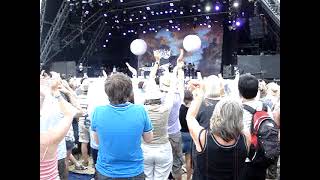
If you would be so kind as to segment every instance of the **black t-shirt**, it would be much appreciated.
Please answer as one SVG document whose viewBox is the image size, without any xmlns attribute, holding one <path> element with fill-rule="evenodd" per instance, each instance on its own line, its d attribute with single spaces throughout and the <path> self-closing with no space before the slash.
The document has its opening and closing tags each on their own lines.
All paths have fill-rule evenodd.
<svg viewBox="0 0 320 180">
<path fill-rule="evenodd" d="M 200 125 L 206 129 L 209 129 L 210 125 L 210 118 L 212 117 L 213 111 L 215 107 L 219 100 L 205 99 L 202 103 L 199 109 L 199 111 L 196 117 L 196 118 Z"/>
<path fill-rule="evenodd" d="M 188 125 L 187 127 L 186 117 L 188 109 L 188 107 L 186 107 L 183 103 L 180 107 L 179 119 L 180 121 L 181 126 L 181 130 L 179 131 L 184 132 L 189 132 Z"/>
</svg>

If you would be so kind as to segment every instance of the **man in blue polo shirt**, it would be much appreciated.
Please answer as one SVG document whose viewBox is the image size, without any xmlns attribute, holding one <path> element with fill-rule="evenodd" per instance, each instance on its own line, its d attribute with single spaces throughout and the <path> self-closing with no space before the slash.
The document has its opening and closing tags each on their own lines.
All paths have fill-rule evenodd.
<svg viewBox="0 0 320 180">
<path fill-rule="evenodd" d="M 145 109 L 142 105 L 133 104 L 128 102 L 129 97 L 133 93 L 132 88 L 132 83 L 129 77 L 121 73 L 117 73 L 109 77 L 105 82 L 105 91 L 109 98 L 110 104 L 105 106 L 100 106 L 95 109 L 92 115 L 92 129 L 94 138 L 99 145 L 98 156 L 96 166 L 96 180 L 102 180 L 110 178 L 125 178 L 144 179 L 143 153 L 141 147 L 141 136 L 146 143 L 151 142 L 153 137 L 152 128 L 153 130 L 152 124 Z"/>
</svg>

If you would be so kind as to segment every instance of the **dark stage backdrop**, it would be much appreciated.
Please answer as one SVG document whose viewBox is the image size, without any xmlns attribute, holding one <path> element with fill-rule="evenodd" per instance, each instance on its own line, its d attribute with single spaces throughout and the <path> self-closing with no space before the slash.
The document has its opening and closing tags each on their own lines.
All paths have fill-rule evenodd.
<svg viewBox="0 0 320 180">
<path fill-rule="evenodd" d="M 183 47 L 183 40 L 187 35 L 192 34 L 199 36 L 202 42 L 201 47 L 199 50 L 192 53 L 188 52 L 185 55 L 185 63 L 194 63 L 196 69 L 200 70 L 203 76 L 207 76 L 213 74 L 217 75 L 221 69 L 222 44 L 223 38 L 223 29 L 221 24 L 215 23 L 211 28 L 207 28 L 207 26 L 198 26 L 196 29 L 188 25 L 182 26 L 180 31 L 170 32 L 163 29 L 156 33 L 140 34 L 139 38 L 145 40 L 148 46 L 147 51 L 144 55 L 138 57 L 138 67 L 140 68 L 147 64 L 154 62 L 153 51 L 159 49 L 163 48 L 171 50 L 171 56 L 169 59 L 170 62 L 174 62 L 180 53 L 179 49 Z"/>
</svg>

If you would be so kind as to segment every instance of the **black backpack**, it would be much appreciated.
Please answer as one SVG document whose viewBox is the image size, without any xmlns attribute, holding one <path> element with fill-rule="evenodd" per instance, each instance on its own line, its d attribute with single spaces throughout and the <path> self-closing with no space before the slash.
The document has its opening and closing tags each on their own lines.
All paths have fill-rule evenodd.
<svg viewBox="0 0 320 180">
<path fill-rule="evenodd" d="M 269 167 L 273 162 L 274 164 L 280 154 L 280 143 L 278 138 L 279 132 L 279 128 L 272 118 L 269 116 L 268 111 L 267 105 L 263 104 L 263 107 L 261 111 L 258 111 L 247 105 L 243 105 L 245 110 L 249 111 L 253 116 L 251 123 L 251 144 L 249 154 L 249 158 L 254 165 L 265 168 Z"/>
</svg>

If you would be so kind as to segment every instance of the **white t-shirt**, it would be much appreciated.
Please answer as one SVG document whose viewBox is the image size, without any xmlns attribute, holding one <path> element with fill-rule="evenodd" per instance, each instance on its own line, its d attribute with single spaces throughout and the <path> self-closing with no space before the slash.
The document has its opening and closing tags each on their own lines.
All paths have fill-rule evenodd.
<svg viewBox="0 0 320 180">
<path fill-rule="evenodd" d="M 88 89 L 87 99 L 88 107 L 87 106 L 88 117 L 91 121 L 92 118 L 91 117 L 94 111 L 94 110 L 97 106 L 101 106 L 109 104 L 108 96 L 107 95 L 104 90 L 104 79 L 97 79 L 95 82 L 91 83 Z M 90 127 L 90 147 L 94 149 L 98 149 L 98 144 L 94 141 L 93 134 L 93 130 L 92 132 Z"/>
<path fill-rule="evenodd" d="M 252 118 L 252 114 L 246 110 L 244 108 L 243 116 L 243 120 L 244 130 L 250 133 L 251 124 Z M 263 105 L 261 101 L 260 101 L 255 100 L 246 102 L 242 103 L 245 104 L 253 108 L 253 109 L 262 110 L 262 107 Z M 269 107 L 268 108 L 268 112 L 269 116 L 273 119 L 273 115 Z"/>
</svg>

